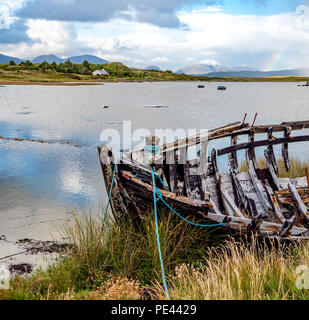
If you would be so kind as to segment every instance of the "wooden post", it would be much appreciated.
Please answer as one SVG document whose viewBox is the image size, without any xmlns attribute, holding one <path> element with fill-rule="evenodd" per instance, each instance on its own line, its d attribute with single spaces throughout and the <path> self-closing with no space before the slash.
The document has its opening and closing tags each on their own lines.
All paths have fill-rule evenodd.
<svg viewBox="0 0 309 320">
<path fill-rule="evenodd" d="M 153 136 L 149 136 L 145 138 L 146 144 L 145 150 L 147 155 L 150 155 L 148 160 L 149 160 L 151 165 L 153 165 L 155 163 L 155 159 L 158 152 L 159 150 L 160 152 L 160 138 Z"/>
<path fill-rule="evenodd" d="M 305 169 L 306 173 L 307 183 L 308 191 L 309 189 L 309 172 L 308 168 Z"/>
</svg>

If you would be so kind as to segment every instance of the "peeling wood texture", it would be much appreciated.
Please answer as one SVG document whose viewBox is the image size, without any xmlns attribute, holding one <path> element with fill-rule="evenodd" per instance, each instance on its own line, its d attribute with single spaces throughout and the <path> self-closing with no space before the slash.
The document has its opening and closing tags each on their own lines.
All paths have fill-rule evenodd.
<svg viewBox="0 0 309 320">
<path fill-rule="evenodd" d="M 254 233 L 261 237 L 274 238 L 279 238 L 287 240 L 309 239 L 309 193 L 308 189 L 309 181 L 309 176 L 292 179 L 286 178 L 278 178 L 278 167 L 273 146 L 281 145 L 285 168 L 290 170 L 289 143 L 305 142 L 309 141 L 309 135 L 292 137 L 292 131 L 300 130 L 309 128 L 309 121 L 288 122 L 277 125 L 261 126 L 250 125 L 245 123 L 246 116 L 243 122 L 236 122 L 190 137 L 161 146 L 160 155 L 146 150 L 130 153 L 126 153 L 117 168 L 113 189 L 111 190 L 114 166 L 114 157 L 112 151 L 106 146 L 99 147 L 99 155 L 107 193 L 111 192 L 111 206 L 115 219 L 128 218 L 136 222 L 149 210 L 153 209 L 153 196 L 152 173 L 151 169 L 155 169 L 155 182 L 165 202 L 180 214 L 186 217 L 195 217 L 208 223 L 224 223 L 226 231 L 241 235 L 245 235 Z M 222 149 L 213 149 L 209 156 L 208 151 L 208 141 L 230 137 L 230 145 Z M 264 154 L 266 162 L 266 169 L 257 168 L 255 151 L 256 147 L 266 147 Z M 229 173 L 221 173 L 216 157 L 228 154 Z M 246 150 L 247 172 L 238 172 L 239 151 Z M 200 144 L 200 150 L 192 160 L 187 159 L 188 147 Z M 148 145 L 158 148 L 159 144 L 158 138 L 148 137 Z M 246 135 L 249 142 L 238 144 L 238 137 Z M 259 140 L 257 134 L 265 133 L 268 138 Z M 282 132 L 281 139 L 274 136 L 275 132 Z M 163 209 L 163 205 L 159 200 L 158 206 Z M 167 190 L 162 185 L 161 179 Z"/>
<path fill-rule="evenodd" d="M 282 144 L 282 154 L 286 170 L 288 173 L 290 170 L 290 165 L 291 167 L 289 156 L 288 147 L 288 143 L 286 142 Z M 289 139 L 291 137 L 291 133 L 292 129 L 291 127 L 285 127 L 284 132 L 284 137 L 285 139 Z"/>
</svg>

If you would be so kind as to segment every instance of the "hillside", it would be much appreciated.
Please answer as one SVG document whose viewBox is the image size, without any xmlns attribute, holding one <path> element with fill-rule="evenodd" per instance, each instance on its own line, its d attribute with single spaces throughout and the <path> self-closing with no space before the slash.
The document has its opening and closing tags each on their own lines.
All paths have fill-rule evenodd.
<svg viewBox="0 0 309 320">
<path fill-rule="evenodd" d="M 117 62 L 101 64 L 84 63 L 82 64 L 74 64 L 70 60 L 60 64 L 44 62 L 40 63 L 32 63 L 28 61 L 17 65 L 5 63 L 6 64 L 0 64 L 0 82 L 53 82 L 104 81 L 193 81 L 198 79 L 192 76 L 174 74 L 170 71 L 162 72 L 164 71 L 131 69 L 121 63 Z M 103 68 L 111 75 L 107 76 L 93 76 L 91 72 Z"/>
<path fill-rule="evenodd" d="M 0 64 L 7 63 L 11 62 L 9 61 L 13 61 L 17 64 L 22 63 L 20 62 L 25 61 L 23 60 L 15 57 L 9 56 L 5 56 L 7 55 L 0 54 Z"/>
<path fill-rule="evenodd" d="M 88 55 L 74 56 L 63 59 L 58 57 L 54 55 L 42 55 L 37 57 L 32 60 L 33 63 L 41 63 L 45 62 L 52 63 L 54 62 L 58 64 L 60 63 L 64 63 L 69 60 L 70 61 L 75 64 L 81 64 L 85 61 L 88 61 L 89 63 L 96 64 L 102 64 L 109 63 L 108 61 L 92 55 Z"/>
<path fill-rule="evenodd" d="M 218 77 L 222 78 L 233 77 L 257 78 L 268 77 L 292 77 L 309 76 L 309 69 L 303 68 L 301 69 L 294 69 L 275 71 L 270 71 L 266 72 L 260 71 L 240 71 L 214 72 L 205 74 L 201 74 L 198 76 L 213 77 Z"/>
<path fill-rule="evenodd" d="M 249 82 L 256 81 L 308 81 L 309 79 L 305 77 L 259 77 L 255 78 L 249 77 L 226 77 L 222 78 L 218 77 L 200 76 L 193 76 L 182 74 L 176 74 L 169 71 L 145 70 L 133 69 L 126 66 L 119 62 L 100 64 L 93 64 L 86 62 L 82 64 L 74 64 L 70 61 L 58 64 L 54 62 L 50 64 L 49 62 L 38 63 L 34 63 L 27 61 L 17 65 L 13 62 L 9 63 L 0 64 L 0 84 L 22 84 L 39 83 L 41 84 L 70 82 L 71 83 L 100 82 L 135 81 L 139 82 L 150 81 L 218 81 L 222 82 L 235 81 L 245 81 Z M 92 76 L 93 71 L 104 68 L 110 75 L 108 76 Z"/>
</svg>

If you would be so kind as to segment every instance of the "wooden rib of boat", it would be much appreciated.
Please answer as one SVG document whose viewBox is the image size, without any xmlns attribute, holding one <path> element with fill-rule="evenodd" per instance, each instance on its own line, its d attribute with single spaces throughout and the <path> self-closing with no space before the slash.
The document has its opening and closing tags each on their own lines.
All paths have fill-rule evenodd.
<svg viewBox="0 0 309 320">
<path fill-rule="evenodd" d="M 115 219 L 127 218 L 137 222 L 142 219 L 146 212 L 153 209 L 154 193 L 152 181 L 152 172 L 154 172 L 155 182 L 161 193 L 164 201 L 172 208 L 184 217 L 194 217 L 205 223 L 223 224 L 226 232 L 243 235 L 253 232 L 261 237 L 292 240 L 309 238 L 309 193 L 308 188 L 309 176 L 293 179 L 278 177 L 278 169 L 273 146 L 281 145 L 283 159 L 287 170 L 291 169 L 288 148 L 290 143 L 309 141 L 309 135 L 293 135 L 293 132 L 309 128 L 309 121 L 287 122 L 277 125 L 251 126 L 244 122 L 236 122 L 192 137 L 159 146 L 159 139 L 154 137 L 148 138 L 148 144 L 153 147 L 151 153 L 147 148 L 133 153 L 125 152 L 116 167 L 113 152 L 106 146 L 98 146 L 99 156 L 107 192 L 111 194 L 111 207 Z M 211 155 L 208 154 L 208 142 L 229 137 L 232 144 L 224 148 L 212 150 Z M 258 147 L 265 147 L 266 169 L 257 168 L 254 149 Z M 240 172 L 237 155 L 240 150 L 246 151 L 246 159 L 249 171 Z M 217 164 L 217 158 L 228 154 L 229 173 L 221 173 Z M 194 160 L 184 160 L 189 147 L 195 145 L 199 147 Z M 238 143 L 239 136 L 248 136 L 248 142 Z M 275 137 L 274 133 L 279 133 L 281 137 Z M 115 175 L 114 185 L 111 183 Z"/>
</svg>

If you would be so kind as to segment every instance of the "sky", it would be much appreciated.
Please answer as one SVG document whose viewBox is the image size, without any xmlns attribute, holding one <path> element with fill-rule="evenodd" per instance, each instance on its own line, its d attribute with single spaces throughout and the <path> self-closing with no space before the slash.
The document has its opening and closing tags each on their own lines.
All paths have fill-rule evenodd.
<svg viewBox="0 0 309 320">
<path fill-rule="evenodd" d="M 63 58 L 75 55 L 92 54 L 111 61 L 118 61 L 133 67 L 158 66 L 163 69 L 173 70 L 189 65 L 201 63 L 229 66 L 250 66 L 264 71 L 305 67 L 309 67 L 309 0 L 0 0 L 0 53 L 24 59 L 31 59 L 42 54 L 54 54 Z"/>
</svg>

